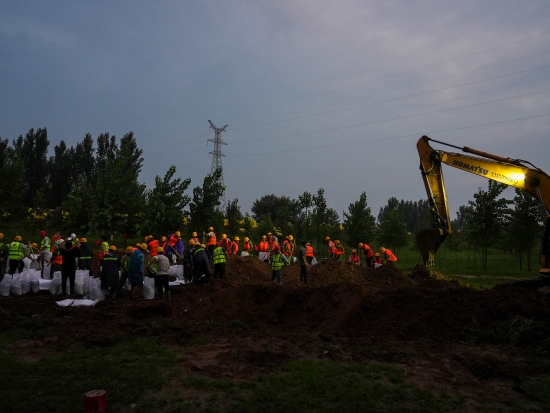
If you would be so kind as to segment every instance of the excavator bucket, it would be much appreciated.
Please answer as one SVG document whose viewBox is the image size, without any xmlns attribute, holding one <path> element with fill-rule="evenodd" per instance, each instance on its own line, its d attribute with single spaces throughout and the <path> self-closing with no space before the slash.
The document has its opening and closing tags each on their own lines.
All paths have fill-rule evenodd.
<svg viewBox="0 0 550 413">
<path fill-rule="evenodd" d="M 421 253 L 421 255 L 426 267 L 429 267 L 433 265 L 435 260 L 436 255 L 439 248 L 445 239 L 446 235 L 443 229 L 437 228 L 433 228 L 420 231 L 416 238 L 417 244 Z"/>
</svg>

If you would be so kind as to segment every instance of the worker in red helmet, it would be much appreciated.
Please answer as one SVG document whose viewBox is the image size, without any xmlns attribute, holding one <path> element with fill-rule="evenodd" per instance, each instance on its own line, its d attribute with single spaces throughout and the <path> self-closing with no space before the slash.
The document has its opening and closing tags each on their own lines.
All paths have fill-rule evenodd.
<svg viewBox="0 0 550 413">
<path fill-rule="evenodd" d="M 282 270 L 285 265 L 289 266 L 289 262 L 285 255 L 281 253 L 280 247 L 277 243 L 273 249 L 270 256 L 272 271 L 271 279 L 272 283 L 278 282 L 278 284 L 282 284 Z"/>
</svg>

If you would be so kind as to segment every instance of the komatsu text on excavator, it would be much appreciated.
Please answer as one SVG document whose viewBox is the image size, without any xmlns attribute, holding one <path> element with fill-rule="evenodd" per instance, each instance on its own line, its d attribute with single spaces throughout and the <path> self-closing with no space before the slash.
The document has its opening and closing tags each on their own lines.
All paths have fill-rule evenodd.
<svg viewBox="0 0 550 413">
<path fill-rule="evenodd" d="M 433 228 L 421 231 L 416 238 L 424 261 L 427 267 L 433 264 L 437 251 L 445 239 L 452 231 L 448 205 L 442 170 L 442 163 L 467 172 L 521 189 L 530 193 L 540 200 L 543 212 L 545 225 L 541 245 L 541 274 L 550 276 L 550 176 L 540 169 L 526 161 L 522 160 L 502 157 L 470 148 L 456 146 L 435 140 L 423 135 L 416 144 L 420 158 L 420 167 L 427 194 L 433 221 Z M 462 151 L 471 155 L 458 154 L 434 149 L 430 146 L 429 141 L 436 142 Z"/>
</svg>

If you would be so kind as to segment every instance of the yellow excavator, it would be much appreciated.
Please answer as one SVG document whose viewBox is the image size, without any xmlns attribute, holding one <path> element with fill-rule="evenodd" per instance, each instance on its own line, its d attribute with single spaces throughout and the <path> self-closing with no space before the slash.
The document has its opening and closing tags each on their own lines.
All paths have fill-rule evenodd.
<svg viewBox="0 0 550 413">
<path fill-rule="evenodd" d="M 428 198 L 431 213 L 433 220 L 433 228 L 420 231 L 417 237 L 417 242 L 423 259 L 427 267 L 433 265 L 437 251 L 442 244 L 448 234 L 452 232 L 450 216 L 442 170 L 443 164 L 489 179 L 515 187 L 530 193 L 540 200 L 544 215 L 545 224 L 541 246 L 541 274 L 550 276 L 550 176 L 527 161 L 503 157 L 466 147 L 460 147 L 432 139 L 423 135 L 416 144 L 420 159 L 420 168 Z M 435 150 L 430 145 L 430 141 L 451 147 L 472 155 L 447 152 L 442 150 Z"/>
</svg>

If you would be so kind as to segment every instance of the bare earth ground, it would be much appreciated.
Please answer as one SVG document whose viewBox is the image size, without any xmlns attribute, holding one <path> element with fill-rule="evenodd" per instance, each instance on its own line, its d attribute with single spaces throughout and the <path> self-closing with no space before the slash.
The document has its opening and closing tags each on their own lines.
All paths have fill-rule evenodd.
<svg viewBox="0 0 550 413">
<path fill-rule="evenodd" d="M 59 298 L 45 292 L 0 298 L 0 326 L 4 329 L 15 328 L 13 318 L 5 315 L 16 313 L 25 318 L 44 321 L 47 333 L 40 340 L 19 340 L 8 345 L 7 350 L 17 357 L 34 363 L 44 356 L 63 354 L 68 345 L 92 346 L 109 346 L 127 338 L 154 337 L 174 350 L 182 361 L 177 364 L 182 376 L 193 374 L 211 378 L 241 380 L 272 371 L 294 359 L 327 359 L 364 363 L 375 361 L 393 364 L 406 370 L 408 379 L 426 389 L 465 398 L 466 411 L 482 404 L 504 405 L 512 399 L 528 406 L 531 402 L 521 389 L 524 380 L 548 374 L 550 343 L 550 295 L 528 285 L 505 284 L 490 290 L 476 290 L 446 279 L 435 279 L 421 267 L 409 276 L 392 267 L 366 269 L 329 261 L 310 268 L 310 284 L 304 285 L 299 282 L 299 267 L 295 265 L 284 269 L 283 286 L 269 283 L 269 267 L 255 258 L 243 259 L 236 257 L 228 263 L 227 280 L 214 280 L 212 286 L 183 286 L 172 289 L 172 303 L 153 300 L 131 301 L 125 292 L 121 300 L 99 303 L 93 308 L 60 309 L 54 304 Z"/>
</svg>

